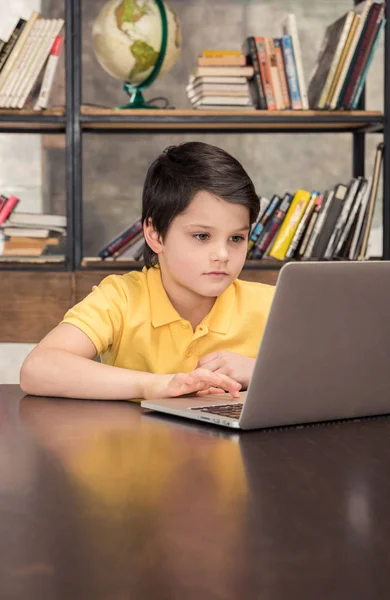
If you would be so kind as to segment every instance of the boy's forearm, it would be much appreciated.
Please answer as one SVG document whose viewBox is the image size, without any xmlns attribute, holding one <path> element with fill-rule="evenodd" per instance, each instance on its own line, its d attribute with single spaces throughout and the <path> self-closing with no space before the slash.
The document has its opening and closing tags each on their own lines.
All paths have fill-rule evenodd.
<svg viewBox="0 0 390 600">
<path fill-rule="evenodd" d="M 46 347 L 37 347 L 26 360 L 21 370 L 20 383 L 24 392 L 32 395 L 53 396 L 86 399 L 115 400 L 121 400 L 141 398 L 145 396 L 145 388 L 155 376 L 149 373 L 133 371 L 107 365 L 54 348 Z"/>
</svg>

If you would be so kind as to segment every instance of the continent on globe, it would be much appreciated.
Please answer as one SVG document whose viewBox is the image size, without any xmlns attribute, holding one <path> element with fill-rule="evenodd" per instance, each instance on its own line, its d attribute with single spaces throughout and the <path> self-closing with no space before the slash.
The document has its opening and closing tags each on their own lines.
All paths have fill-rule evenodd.
<svg viewBox="0 0 390 600">
<path fill-rule="evenodd" d="M 134 76 L 144 71 L 148 70 L 155 65 L 159 55 L 152 47 L 145 42 L 139 40 L 135 40 L 130 47 L 130 50 L 136 61 L 129 75 L 129 81 Z"/>
</svg>

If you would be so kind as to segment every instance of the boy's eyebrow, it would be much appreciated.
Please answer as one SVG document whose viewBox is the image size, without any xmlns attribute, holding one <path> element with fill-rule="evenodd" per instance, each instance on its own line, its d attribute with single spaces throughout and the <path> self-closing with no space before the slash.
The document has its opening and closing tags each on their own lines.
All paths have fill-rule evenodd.
<svg viewBox="0 0 390 600">
<path fill-rule="evenodd" d="M 185 226 L 188 228 L 200 228 L 212 230 L 215 230 L 216 228 L 210 225 L 198 224 L 194 223 L 196 224 L 190 224 Z M 250 226 L 248 225 L 235 230 L 240 232 L 243 231 L 248 231 L 250 230 Z"/>
</svg>

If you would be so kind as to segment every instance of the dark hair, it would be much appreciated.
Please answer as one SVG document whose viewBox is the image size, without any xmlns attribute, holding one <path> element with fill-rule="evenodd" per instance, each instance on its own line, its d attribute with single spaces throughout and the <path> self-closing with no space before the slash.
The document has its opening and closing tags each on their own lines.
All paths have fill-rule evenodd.
<svg viewBox="0 0 390 600">
<path fill-rule="evenodd" d="M 176 146 L 172 146 L 163 151 L 151 165 L 148 170 L 144 184 L 142 202 L 142 223 L 147 223 L 150 218 L 155 229 L 162 238 L 167 234 L 170 225 L 176 216 L 185 211 L 196 193 L 200 191 L 207 191 L 229 202 L 246 206 L 249 211 L 250 224 L 254 222 L 259 212 L 259 200 L 252 181 L 238 160 L 220 148 L 201 142 L 189 142 Z M 145 264 L 148 269 L 158 263 L 157 256 L 146 242 L 144 253 Z"/>
</svg>

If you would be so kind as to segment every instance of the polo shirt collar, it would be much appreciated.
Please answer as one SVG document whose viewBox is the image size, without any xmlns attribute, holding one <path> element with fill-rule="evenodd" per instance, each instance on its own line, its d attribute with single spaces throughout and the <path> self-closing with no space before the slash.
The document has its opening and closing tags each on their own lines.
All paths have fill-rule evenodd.
<svg viewBox="0 0 390 600">
<path fill-rule="evenodd" d="M 157 327 L 181 320 L 181 318 L 179 314 L 173 306 L 168 297 L 162 283 L 160 268 L 158 267 L 152 267 L 148 269 L 144 268 L 146 270 L 151 310 L 151 319 L 153 327 Z"/>
<path fill-rule="evenodd" d="M 157 327 L 181 320 L 182 318 L 173 306 L 167 295 L 162 283 L 161 274 L 159 267 L 152 267 L 148 269 L 145 268 L 147 279 L 149 292 L 151 311 L 151 319 L 153 327 Z M 211 310 L 202 321 L 211 331 L 223 334 L 227 333 L 232 319 L 235 299 L 235 286 L 233 282 L 216 300 Z"/>
</svg>

